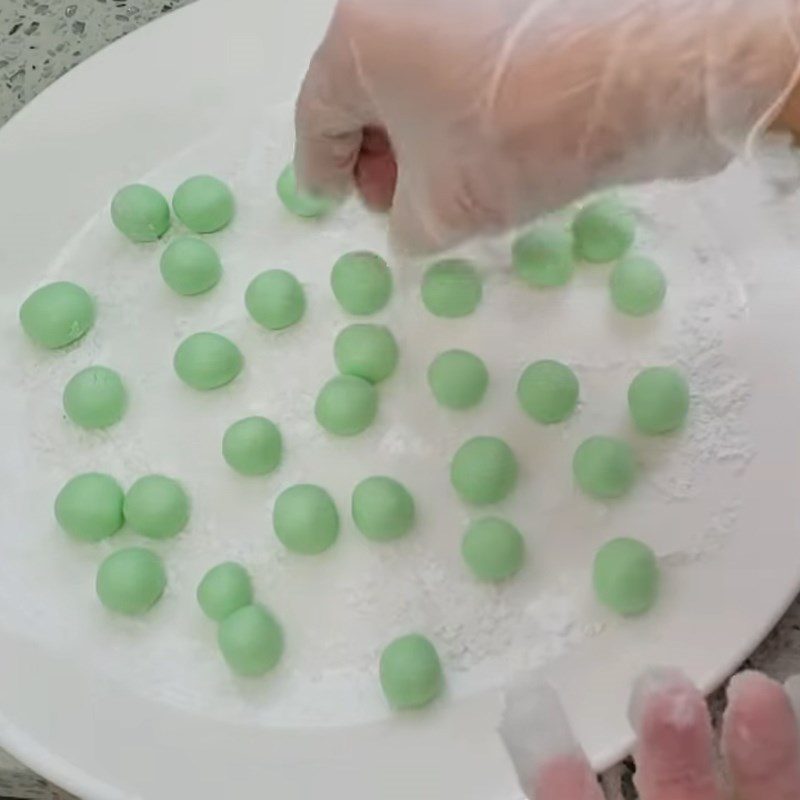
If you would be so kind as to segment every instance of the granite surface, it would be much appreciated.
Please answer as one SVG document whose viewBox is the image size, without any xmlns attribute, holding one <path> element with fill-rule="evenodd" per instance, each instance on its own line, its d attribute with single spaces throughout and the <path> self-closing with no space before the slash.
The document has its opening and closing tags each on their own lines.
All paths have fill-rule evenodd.
<svg viewBox="0 0 800 800">
<path fill-rule="evenodd" d="M 104 46 L 162 14 L 185 4 L 190 0 L 0 0 L 0 124 L 54 80 Z"/>
<path fill-rule="evenodd" d="M 0 0 L 0 126 L 54 80 L 104 46 L 157 17 L 192 0 Z M 782 679 L 800 671 L 800 601 L 797 601 L 765 642 L 745 665 Z M 0 800 L 65 800 L 71 796 L 42 779 L 0 750 Z M 603 779 L 609 796 L 614 800 L 633 800 L 636 796 L 632 786 L 632 766 L 626 763 L 608 773 Z M 723 704 L 719 694 L 710 701 L 717 717 Z"/>
</svg>

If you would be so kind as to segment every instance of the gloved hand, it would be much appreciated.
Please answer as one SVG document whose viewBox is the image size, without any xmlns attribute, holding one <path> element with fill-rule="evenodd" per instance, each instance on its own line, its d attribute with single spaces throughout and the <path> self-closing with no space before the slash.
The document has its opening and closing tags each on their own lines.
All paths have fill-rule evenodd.
<svg viewBox="0 0 800 800">
<path fill-rule="evenodd" d="M 606 185 L 662 178 L 693 177 L 720 169 L 778 118 L 797 81 L 800 0 L 450 0 L 340 0 L 330 27 L 308 70 L 297 104 L 295 164 L 301 188 L 333 196 L 345 195 L 355 183 L 369 206 L 390 210 L 390 231 L 399 246 L 418 253 L 440 249 L 475 234 L 503 231 Z"/>
<path fill-rule="evenodd" d="M 785 688 L 757 672 L 743 673 L 733 678 L 728 688 L 729 703 L 724 719 L 721 743 L 727 766 L 727 781 L 723 781 L 714 764 L 712 729 L 706 704 L 698 691 L 679 672 L 658 670 L 642 678 L 634 692 L 629 716 L 638 735 L 636 783 L 642 800 L 724 800 L 732 796 L 738 800 L 797 800 L 800 796 L 800 733 L 790 698 Z M 586 760 L 572 738 L 553 689 L 520 685 L 509 692 L 501 731 L 527 796 L 536 800 L 603 800 L 602 792 Z M 793 695 L 798 686 L 791 685 Z"/>
</svg>

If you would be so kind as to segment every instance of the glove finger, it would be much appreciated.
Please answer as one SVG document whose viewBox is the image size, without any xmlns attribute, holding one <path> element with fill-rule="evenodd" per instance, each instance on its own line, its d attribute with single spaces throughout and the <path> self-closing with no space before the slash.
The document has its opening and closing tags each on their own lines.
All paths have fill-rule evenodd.
<svg viewBox="0 0 800 800">
<path fill-rule="evenodd" d="M 438 222 L 433 199 L 424 181 L 415 180 L 409 176 L 409 171 L 400 166 L 396 188 L 389 218 L 389 236 L 390 246 L 401 254 L 414 257 L 427 255 L 447 247 L 449 240 L 446 231 Z"/>
<path fill-rule="evenodd" d="M 425 255 L 452 247 L 473 236 L 498 233 L 512 227 L 511 211 L 515 208 L 510 181 L 506 179 L 504 171 L 489 158 L 474 154 L 474 150 L 468 147 L 460 148 L 454 142 L 449 151 L 444 147 L 428 147 L 426 157 L 420 158 L 423 148 L 417 144 L 408 157 L 402 149 L 398 155 L 398 182 L 390 218 L 390 240 L 400 251 L 413 255 Z"/>
<path fill-rule="evenodd" d="M 557 694 L 553 688 L 543 683 L 535 676 L 518 679 L 506 692 L 504 709 L 499 732 L 517 773 L 520 784 L 527 796 L 539 800 L 602 800 L 603 796 L 599 785 L 584 754 L 575 740 Z"/>
<path fill-rule="evenodd" d="M 729 705 L 724 717 L 722 744 L 736 797 L 742 800 L 793 800 L 800 797 L 800 735 L 790 698 L 780 684 L 757 672 L 746 672 L 732 678 L 728 690 Z"/>
<path fill-rule="evenodd" d="M 373 112 L 358 66 L 358 57 L 349 32 L 354 24 L 349 4 L 343 3 L 338 6 L 325 38 L 312 59 L 298 97 L 295 112 L 296 141 L 294 161 L 299 187 L 306 192 L 337 198 L 344 196 L 352 187 L 354 170 L 362 144 L 363 128 L 372 122 Z"/>
<path fill-rule="evenodd" d="M 654 670 L 641 677 L 634 688 L 629 715 L 639 738 L 635 752 L 637 762 L 636 783 L 644 800 L 722 800 L 720 784 L 714 765 L 712 724 L 704 698 L 685 676 L 675 670 Z"/>
</svg>

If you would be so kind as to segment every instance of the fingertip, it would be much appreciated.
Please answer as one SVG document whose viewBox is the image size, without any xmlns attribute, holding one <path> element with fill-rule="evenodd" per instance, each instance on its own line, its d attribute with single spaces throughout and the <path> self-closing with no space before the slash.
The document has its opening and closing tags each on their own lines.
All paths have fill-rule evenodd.
<svg viewBox="0 0 800 800">
<path fill-rule="evenodd" d="M 535 674 L 519 676 L 507 689 L 504 695 L 504 707 L 498 731 L 522 784 L 531 785 L 543 764 L 558 756 L 580 753 L 557 693 L 549 684 L 545 683 Z"/>
<path fill-rule="evenodd" d="M 713 735 L 710 717 L 703 696 L 687 677 L 677 670 L 668 669 L 651 671 L 643 676 L 635 686 L 629 711 L 632 724 L 638 735 L 636 754 L 638 763 L 637 784 L 643 794 L 657 796 L 670 790 L 683 789 L 687 798 L 717 798 L 718 783 L 713 760 Z"/>
<path fill-rule="evenodd" d="M 504 696 L 504 709 L 498 731 L 516 771 L 520 785 L 530 796 L 542 800 L 603 800 L 595 777 L 573 734 L 557 692 L 535 673 L 519 676 L 507 689 Z"/>
<path fill-rule="evenodd" d="M 696 690 L 693 685 L 681 671 L 673 668 L 665 667 L 649 669 L 641 674 L 634 683 L 628 709 L 628 718 L 634 730 L 641 734 L 645 724 L 653 715 L 651 710 L 653 706 L 665 704 L 665 698 L 670 698 L 669 702 L 673 702 L 678 698 L 693 694 Z M 675 713 L 681 709 L 676 703 Z"/>
<path fill-rule="evenodd" d="M 760 724 L 764 719 L 787 718 L 789 713 L 793 711 L 787 692 L 780 683 L 757 671 L 748 670 L 735 675 L 729 682 L 727 689 L 728 707 L 725 716 L 734 718 L 734 722 Z"/>
<path fill-rule="evenodd" d="M 298 185 L 302 191 L 339 200 L 352 189 L 354 169 L 361 145 L 364 115 L 367 111 L 362 89 L 352 66 L 348 50 L 331 31 L 313 57 L 302 83 L 295 107 L 295 145 L 294 162 Z"/>
<path fill-rule="evenodd" d="M 732 770 L 740 780 L 745 782 L 766 772 L 776 772 L 789 761 L 796 762 L 800 741 L 795 714 L 788 694 L 779 683 L 758 672 L 748 671 L 733 677 L 728 687 L 729 704 L 724 716 L 722 742 Z"/>
<path fill-rule="evenodd" d="M 296 136 L 294 164 L 298 189 L 305 193 L 340 201 L 351 193 L 354 183 L 354 172 L 360 144 L 360 132 L 355 132 L 336 135 L 316 135 L 298 130 Z"/>
<path fill-rule="evenodd" d="M 681 754 L 683 751 L 711 741 L 711 727 L 710 718 L 703 696 L 689 680 L 682 676 L 682 680 L 664 683 L 657 687 L 652 688 L 648 694 L 639 700 L 639 716 L 637 722 L 641 746 L 652 751 L 658 750 L 659 758 L 668 758 L 672 754 Z"/>
<path fill-rule="evenodd" d="M 789 696 L 780 684 L 759 673 L 745 672 L 732 679 L 728 689 L 729 705 L 723 720 L 722 748 L 727 758 L 733 788 L 742 800 L 783 800 L 800 797 L 800 737 L 794 712 Z"/>
<path fill-rule="evenodd" d="M 752 670 L 743 670 L 732 677 L 728 683 L 726 693 L 729 704 L 729 708 L 738 704 L 744 699 L 747 704 L 751 697 L 774 696 L 775 690 L 779 688 L 779 684 L 758 671 Z"/>
</svg>

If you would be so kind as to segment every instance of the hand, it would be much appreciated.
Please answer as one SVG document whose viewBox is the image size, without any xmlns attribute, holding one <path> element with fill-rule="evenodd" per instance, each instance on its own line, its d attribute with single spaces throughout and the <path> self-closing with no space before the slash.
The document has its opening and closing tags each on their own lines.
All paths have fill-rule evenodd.
<svg viewBox="0 0 800 800">
<path fill-rule="evenodd" d="M 693 177 L 719 169 L 779 117 L 798 67 L 796 35 L 800 28 L 800 0 L 613 0 L 340 0 L 328 31 L 309 68 L 297 103 L 295 164 L 302 188 L 339 197 L 356 185 L 368 205 L 390 211 L 390 234 L 402 248 L 421 253 L 444 248 L 472 235 L 502 231 L 606 185 L 662 178 Z"/>
<path fill-rule="evenodd" d="M 800 733 L 790 698 L 783 686 L 756 672 L 743 673 L 732 679 L 728 688 L 728 706 L 722 727 L 721 748 L 727 764 L 728 787 L 715 767 L 711 720 L 702 696 L 679 672 L 661 671 L 644 676 L 635 689 L 630 711 L 631 721 L 638 737 L 636 781 L 642 800 L 766 800 L 797 800 L 800 796 Z M 501 731 L 527 796 L 539 800 L 602 800 L 603 794 L 585 758 L 573 740 L 554 692 L 546 687 L 520 686 L 510 691 Z"/>
</svg>

